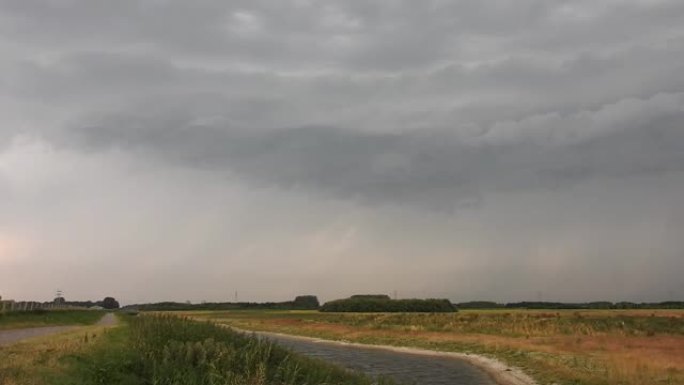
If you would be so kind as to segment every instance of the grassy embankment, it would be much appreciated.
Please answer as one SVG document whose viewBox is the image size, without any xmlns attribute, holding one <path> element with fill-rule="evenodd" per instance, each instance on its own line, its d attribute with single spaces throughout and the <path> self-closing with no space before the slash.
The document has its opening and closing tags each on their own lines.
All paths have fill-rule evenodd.
<svg viewBox="0 0 684 385">
<path fill-rule="evenodd" d="M 339 313 L 246 311 L 185 313 L 194 317 L 210 319 L 244 329 L 267 331 L 365 343 L 415 347 L 441 351 L 466 352 L 487 355 L 522 368 L 542 384 L 627 385 L 667 384 L 684 384 L 684 311 L 672 310 L 541 311 L 531 310 L 471 310 L 453 314 L 365 313 L 361 314 Z"/>
<path fill-rule="evenodd" d="M 0 348 L 0 385 L 39 385 L 48 384 L 50 380 L 55 378 L 67 370 L 65 357 L 87 351 L 102 341 L 111 339 L 110 332 L 106 332 L 111 327 L 101 326 L 84 326 L 74 330 L 56 335 L 35 338 Z"/>
<path fill-rule="evenodd" d="M 102 311 L 82 310 L 35 310 L 33 311 L 0 313 L 0 330 L 14 329 L 45 326 L 68 325 L 90 325 L 96 323 L 106 313 Z"/>
<path fill-rule="evenodd" d="M 7 364 L 0 364 L 0 372 L 7 373 L 5 380 L 0 377 L 0 385 L 26 384 L 37 385 L 116 384 L 136 385 L 151 384 L 215 385 L 238 384 L 333 384 L 368 385 L 374 383 L 371 379 L 319 361 L 295 355 L 270 343 L 234 332 L 220 326 L 169 316 L 142 316 L 127 319 L 124 323 L 94 339 L 76 335 L 64 336 L 38 344 L 29 344 L 13 347 L 15 353 L 0 351 L 0 362 L 14 353 L 26 357 L 9 368 Z"/>
</svg>

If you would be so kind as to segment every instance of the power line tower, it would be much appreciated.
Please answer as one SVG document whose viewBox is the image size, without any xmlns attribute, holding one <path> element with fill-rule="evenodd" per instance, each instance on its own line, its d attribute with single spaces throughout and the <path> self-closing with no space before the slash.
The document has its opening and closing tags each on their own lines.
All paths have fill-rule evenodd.
<svg viewBox="0 0 684 385">
<path fill-rule="evenodd" d="M 61 289 L 57 289 L 55 292 L 55 298 L 53 302 L 54 306 L 59 307 L 60 307 L 64 306 L 66 301 L 65 300 L 63 295 L 63 291 Z"/>
</svg>

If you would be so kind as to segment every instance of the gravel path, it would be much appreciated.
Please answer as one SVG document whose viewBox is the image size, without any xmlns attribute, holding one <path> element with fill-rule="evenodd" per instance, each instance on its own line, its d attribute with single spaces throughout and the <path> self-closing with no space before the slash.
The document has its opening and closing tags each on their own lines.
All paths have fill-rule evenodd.
<svg viewBox="0 0 684 385">
<path fill-rule="evenodd" d="M 50 326 L 46 327 L 38 327 L 22 329 L 13 329 L 0 331 L 0 346 L 5 346 L 25 339 L 42 336 L 60 333 L 78 328 L 78 326 Z"/>
<path fill-rule="evenodd" d="M 118 322 L 118 318 L 116 317 L 114 313 L 108 313 L 103 316 L 103 318 L 96 324 L 99 326 L 112 326 L 117 324 Z"/>
<path fill-rule="evenodd" d="M 463 360 L 440 356 L 432 356 L 372 348 L 361 347 L 357 345 L 347 345 L 319 340 L 312 340 L 269 333 L 263 336 L 281 345 L 301 354 L 318 358 L 376 377 L 381 375 L 393 378 L 402 383 L 421 385 L 444 385 L 448 384 L 471 385 L 496 385 L 496 383 L 486 372 Z"/>
<path fill-rule="evenodd" d="M 79 326 L 75 326 L 53 326 L 39 327 L 20 329 L 0 330 L 0 346 L 5 346 L 25 339 L 56 334 L 79 328 Z M 113 313 L 108 313 L 103 316 L 103 318 L 96 324 L 102 326 L 111 326 L 116 324 L 118 320 Z"/>
</svg>

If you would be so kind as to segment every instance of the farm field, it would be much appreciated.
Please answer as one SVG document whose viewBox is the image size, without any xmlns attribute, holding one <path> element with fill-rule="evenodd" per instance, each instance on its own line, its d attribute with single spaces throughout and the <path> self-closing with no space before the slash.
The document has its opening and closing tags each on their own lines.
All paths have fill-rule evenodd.
<svg viewBox="0 0 684 385">
<path fill-rule="evenodd" d="M 36 310 L 25 312 L 14 312 L 0 313 L 0 330 L 17 329 L 46 326 L 63 325 L 90 325 L 95 323 L 102 318 L 105 312 L 92 310 Z"/>
<path fill-rule="evenodd" d="M 467 352 L 490 356 L 522 369 L 542 384 L 625 385 L 666 384 L 684 384 L 684 310 L 585 310 L 581 311 L 500 310 L 467 310 L 452 314 L 404 313 L 321 313 L 314 311 L 255 311 L 187 312 L 183 313 L 199 319 L 206 319 L 248 330 L 273 332 L 371 344 L 418 347 L 441 351 Z"/>
</svg>

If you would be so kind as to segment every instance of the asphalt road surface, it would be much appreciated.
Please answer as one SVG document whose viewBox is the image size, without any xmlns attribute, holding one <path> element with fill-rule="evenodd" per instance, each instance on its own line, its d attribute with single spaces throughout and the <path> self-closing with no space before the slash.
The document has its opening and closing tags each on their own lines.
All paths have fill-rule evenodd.
<svg viewBox="0 0 684 385">
<path fill-rule="evenodd" d="M 53 326 L 39 327 L 20 329 L 0 330 L 0 346 L 5 346 L 25 339 L 56 334 L 72 330 L 78 328 L 79 326 L 70 325 L 68 326 Z M 106 313 L 97 325 L 108 326 L 115 325 L 117 321 L 116 316 L 112 313 Z"/>
<path fill-rule="evenodd" d="M 350 369 L 365 373 L 373 377 L 382 376 L 390 377 L 403 384 L 432 385 L 496 385 L 489 375 L 480 369 L 462 360 L 448 357 L 433 356 L 392 351 L 375 348 L 367 348 L 330 342 L 269 334 L 261 336 L 303 355 L 322 359 Z"/>
</svg>

